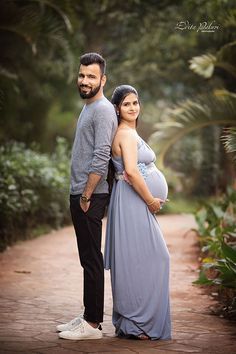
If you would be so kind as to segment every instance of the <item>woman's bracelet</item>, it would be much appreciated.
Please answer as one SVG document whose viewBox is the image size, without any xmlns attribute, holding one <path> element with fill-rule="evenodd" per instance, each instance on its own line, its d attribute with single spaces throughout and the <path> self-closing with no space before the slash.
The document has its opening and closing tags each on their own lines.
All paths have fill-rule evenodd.
<svg viewBox="0 0 236 354">
<path fill-rule="evenodd" d="M 146 203 L 148 207 L 149 206 L 150 206 L 155 203 L 155 199 L 152 199 L 154 200 L 150 203 Z"/>
</svg>

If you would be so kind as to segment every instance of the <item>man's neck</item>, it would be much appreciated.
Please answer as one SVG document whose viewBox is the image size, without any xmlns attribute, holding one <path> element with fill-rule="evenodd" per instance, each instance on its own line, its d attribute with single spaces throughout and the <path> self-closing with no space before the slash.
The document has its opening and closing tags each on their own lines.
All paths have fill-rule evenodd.
<svg viewBox="0 0 236 354">
<path fill-rule="evenodd" d="M 103 92 L 98 92 L 94 97 L 87 99 L 85 99 L 85 103 L 88 104 L 90 104 L 96 101 L 97 100 L 98 100 L 104 97 Z"/>
</svg>

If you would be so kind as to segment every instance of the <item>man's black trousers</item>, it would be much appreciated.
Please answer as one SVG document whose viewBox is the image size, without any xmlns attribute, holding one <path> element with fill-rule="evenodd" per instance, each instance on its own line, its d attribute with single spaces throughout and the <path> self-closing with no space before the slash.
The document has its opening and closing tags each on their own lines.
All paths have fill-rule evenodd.
<svg viewBox="0 0 236 354">
<path fill-rule="evenodd" d="M 70 209 L 73 223 L 76 235 L 81 266 L 83 267 L 84 271 L 84 319 L 90 322 L 99 323 L 103 321 L 104 295 L 104 273 L 103 256 L 101 250 L 102 228 L 102 219 L 104 216 L 106 207 L 108 203 L 109 195 L 107 194 L 92 194 L 89 210 L 85 213 L 80 206 L 80 195 L 70 195 Z"/>
</svg>

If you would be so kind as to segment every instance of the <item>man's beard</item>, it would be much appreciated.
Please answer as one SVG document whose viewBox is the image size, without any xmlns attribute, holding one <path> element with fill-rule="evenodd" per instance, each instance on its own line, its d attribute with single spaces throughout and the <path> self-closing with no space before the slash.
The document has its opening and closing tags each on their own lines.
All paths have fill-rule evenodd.
<svg viewBox="0 0 236 354">
<path fill-rule="evenodd" d="M 99 84 L 99 85 L 87 93 L 86 92 L 82 92 L 81 88 L 86 87 L 88 86 L 86 85 L 82 85 L 78 86 L 79 93 L 82 99 L 89 99 L 95 96 L 99 91 L 101 87 L 101 80 Z"/>
</svg>

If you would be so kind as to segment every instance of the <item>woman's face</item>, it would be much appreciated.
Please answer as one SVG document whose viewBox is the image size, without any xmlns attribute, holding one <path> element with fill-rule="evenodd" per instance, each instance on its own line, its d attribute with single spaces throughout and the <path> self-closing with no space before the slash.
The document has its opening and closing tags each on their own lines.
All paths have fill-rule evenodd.
<svg viewBox="0 0 236 354">
<path fill-rule="evenodd" d="M 138 97 L 133 93 L 131 93 L 127 95 L 123 101 L 120 106 L 119 115 L 120 115 L 120 119 L 130 123 L 135 122 L 139 115 L 140 111 L 140 105 L 138 99 Z"/>
</svg>

